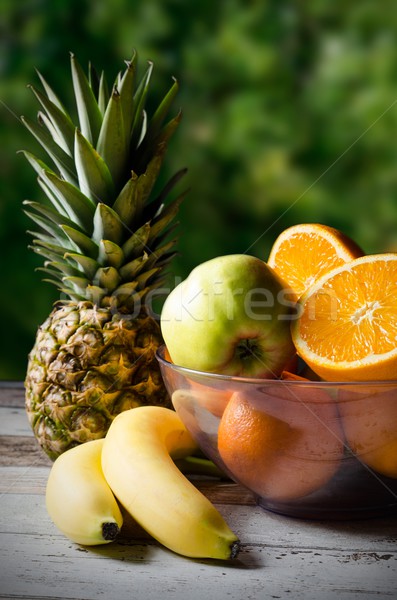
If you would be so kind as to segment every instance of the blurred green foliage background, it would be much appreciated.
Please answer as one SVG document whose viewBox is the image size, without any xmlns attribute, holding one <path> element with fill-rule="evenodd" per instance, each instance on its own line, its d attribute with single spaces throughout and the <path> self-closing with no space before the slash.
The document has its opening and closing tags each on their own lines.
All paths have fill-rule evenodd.
<svg viewBox="0 0 397 600">
<path fill-rule="evenodd" d="M 72 50 L 85 67 L 90 60 L 113 78 L 136 47 L 143 67 L 149 59 L 155 62 L 153 86 L 155 96 L 168 89 L 172 74 L 180 81 L 179 103 L 185 114 L 167 162 L 165 176 L 186 165 L 189 169 L 188 184 L 192 188 L 179 214 L 179 256 L 173 266 L 173 274 L 183 277 L 202 261 L 220 254 L 246 252 L 266 259 L 272 243 L 280 231 L 294 223 L 315 221 L 330 224 L 353 236 L 366 252 L 397 251 L 397 13 L 393 0 L 328 1 L 230 0 L 37 0 L 0 0 L 0 241 L 2 252 L 0 306 L 1 317 L 0 379 L 22 379 L 37 327 L 49 312 L 57 294 L 34 270 L 41 262 L 28 248 L 30 223 L 22 210 L 22 200 L 41 197 L 33 172 L 17 150 L 27 149 L 45 158 L 18 119 L 21 114 L 34 118 L 38 107 L 26 83 L 37 83 L 36 68 L 43 74 L 70 108 L 72 102 L 68 52 Z"/>
</svg>

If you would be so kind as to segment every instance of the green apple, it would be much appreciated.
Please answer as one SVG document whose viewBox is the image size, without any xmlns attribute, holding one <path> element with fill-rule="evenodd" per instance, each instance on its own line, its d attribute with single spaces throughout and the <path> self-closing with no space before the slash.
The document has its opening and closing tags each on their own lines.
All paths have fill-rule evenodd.
<svg viewBox="0 0 397 600">
<path fill-rule="evenodd" d="M 277 377 L 296 352 L 290 334 L 290 322 L 294 304 L 283 282 L 265 262 L 253 256 L 236 254 L 218 257 L 203 263 L 194 269 L 167 297 L 161 313 L 161 329 L 170 357 L 175 364 L 197 370 L 237 376 L 256 377 Z"/>
</svg>

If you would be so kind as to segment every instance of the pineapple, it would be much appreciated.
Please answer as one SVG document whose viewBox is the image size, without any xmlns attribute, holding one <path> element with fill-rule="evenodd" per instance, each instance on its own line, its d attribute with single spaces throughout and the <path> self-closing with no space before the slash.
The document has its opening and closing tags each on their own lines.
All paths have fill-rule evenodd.
<svg viewBox="0 0 397 600">
<path fill-rule="evenodd" d="M 38 182 L 45 194 L 45 203 L 25 200 L 26 212 L 39 228 L 33 235 L 32 249 L 43 258 L 46 280 L 56 285 L 61 294 L 50 315 L 39 329 L 34 346 L 29 355 L 25 384 L 27 414 L 37 440 L 51 459 L 75 445 L 104 436 L 113 418 L 121 411 L 145 404 L 171 406 L 161 377 L 155 353 L 162 340 L 159 325 L 148 305 L 148 300 L 164 282 L 165 269 L 174 255 L 175 239 L 169 239 L 174 227 L 172 223 L 185 193 L 165 202 L 185 171 L 179 170 L 155 196 L 154 186 L 164 159 L 168 142 L 180 122 L 180 112 L 169 120 L 167 116 L 178 87 L 176 80 L 149 119 L 144 109 L 153 67 L 150 62 L 144 76 L 137 82 L 137 57 L 132 57 L 110 91 L 103 73 L 99 75 L 90 64 L 87 76 L 75 57 L 71 54 L 71 69 L 78 119 L 77 126 L 45 79 L 39 74 L 43 91 L 30 86 L 41 107 L 36 123 L 22 117 L 23 122 L 47 153 L 52 162 L 50 167 L 27 151 L 22 152 L 38 175 Z"/>
</svg>

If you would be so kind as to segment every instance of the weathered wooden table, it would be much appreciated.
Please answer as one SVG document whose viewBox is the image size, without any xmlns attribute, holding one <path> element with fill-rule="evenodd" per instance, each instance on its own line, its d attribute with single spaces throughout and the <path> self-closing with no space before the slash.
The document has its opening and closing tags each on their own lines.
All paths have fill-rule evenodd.
<svg viewBox="0 0 397 600">
<path fill-rule="evenodd" d="M 3 384 L 0 388 L 0 536 L 0 598 L 47 599 L 125 599 L 152 600 L 183 599 L 198 600 L 227 599 L 352 600 L 395 598 L 397 587 L 397 517 L 348 522 L 325 522 L 291 519 L 264 511 L 256 506 L 250 494 L 238 485 L 228 482 L 195 480 L 196 484 L 215 504 L 242 541 L 242 550 L 237 560 L 232 562 L 186 559 L 163 548 L 131 521 L 127 522 L 117 543 L 89 549 L 73 544 L 56 529 L 46 513 L 44 495 L 46 482 L 51 464 L 34 440 L 25 414 L 22 384 Z"/>
</svg>

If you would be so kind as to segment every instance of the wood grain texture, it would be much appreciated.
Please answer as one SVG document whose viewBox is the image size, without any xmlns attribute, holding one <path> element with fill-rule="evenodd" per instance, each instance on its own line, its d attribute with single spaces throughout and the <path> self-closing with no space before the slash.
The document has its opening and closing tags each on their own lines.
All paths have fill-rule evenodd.
<svg viewBox="0 0 397 600">
<path fill-rule="evenodd" d="M 158 544 L 127 515 L 120 538 L 113 544 L 96 548 L 84 548 L 71 542 L 58 531 L 48 517 L 45 506 L 45 487 L 51 464 L 34 439 L 24 412 L 23 388 L 2 385 L 0 391 L 0 598 L 6 599 L 125 600 L 135 598 L 139 600 L 201 600 L 206 598 L 220 600 L 262 599 L 311 600 L 361 600 L 394 598 L 397 584 L 397 517 L 345 522 L 307 521 L 280 516 L 263 510 L 255 505 L 251 494 L 234 483 L 196 478 L 195 483 L 215 504 L 242 542 L 242 549 L 237 560 L 232 562 L 187 559 L 170 552 Z"/>
</svg>

